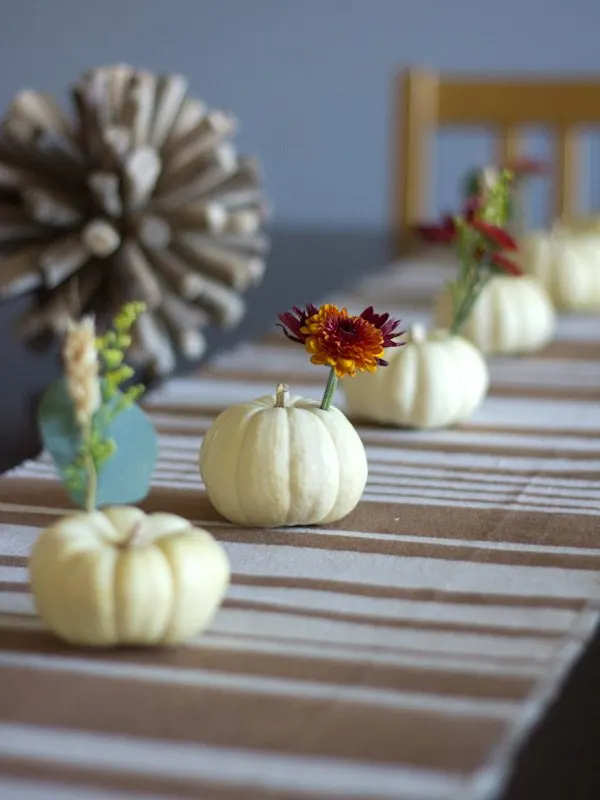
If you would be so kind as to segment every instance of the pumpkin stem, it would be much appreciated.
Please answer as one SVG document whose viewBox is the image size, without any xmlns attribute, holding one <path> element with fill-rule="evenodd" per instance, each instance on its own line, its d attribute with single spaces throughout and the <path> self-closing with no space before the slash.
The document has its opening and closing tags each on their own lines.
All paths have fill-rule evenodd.
<svg viewBox="0 0 600 800">
<path fill-rule="evenodd" d="M 139 546 L 143 543 L 145 537 L 143 536 L 144 522 L 143 518 L 137 521 L 132 527 L 126 539 L 121 544 L 121 548 L 128 549 Z"/>
<path fill-rule="evenodd" d="M 275 401 L 274 406 L 279 408 L 283 408 L 287 407 L 289 400 L 289 387 L 285 384 L 281 383 L 277 385 L 276 390 Z"/>
</svg>

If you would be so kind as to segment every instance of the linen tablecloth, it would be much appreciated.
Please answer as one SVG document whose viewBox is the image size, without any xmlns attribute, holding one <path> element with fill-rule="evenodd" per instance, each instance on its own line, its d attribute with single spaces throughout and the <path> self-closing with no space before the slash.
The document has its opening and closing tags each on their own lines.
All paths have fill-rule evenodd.
<svg viewBox="0 0 600 800">
<path fill-rule="evenodd" d="M 464 800 L 494 797 L 500 790 L 517 747 L 553 697 L 597 623 L 600 597 L 600 317 L 566 316 L 559 321 L 556 341 L 536 357 L 491 359 L 491 394 L 473 419 L 452 430 L 425 432 L 359 426 L 370 463 L 369 481 L 359 508 L 336 526 L 267 530 L 240 529 L 218 518 L 205 497 L 197 468 L 198 447 L 213 417 L 227 405 L 272 392 L 277 381 L 286 380 L 294 393 L 319 399 L 327 374 L 308 363 L 306 353 L 275 332 L 259 344 L 243 344 L 194 376 L 172 380 L 146 402 L 160 433 L 160 457 L 146 509 L 172 511 L 208 528 L 225 546 L 232 564 L 232 586 L 210 632 L 183 649 L 92 652 L 62 646 L 42 631 L 27 585 L 27 556 L 40 529 L 68 510 L 47 457 L 23 466 L 0 481 L 0 797 L 38 798 L 171 797 L 230 798 L 392 798 L 396 800 Z M 446 275 L 439 267 L 421 263 L 381 272 L 345 297 L 325 298 L 359 311 L 369 303 L 402 316 L 404 322 L 427 321 L 433 295 Z"/>
</svg>

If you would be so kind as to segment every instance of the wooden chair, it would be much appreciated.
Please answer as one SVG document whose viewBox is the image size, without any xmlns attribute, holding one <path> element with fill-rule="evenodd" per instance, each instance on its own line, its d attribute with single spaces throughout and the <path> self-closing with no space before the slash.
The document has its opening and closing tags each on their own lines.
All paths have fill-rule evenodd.
<svg viewBox="0 0 600 800">
<path fill-rule="evenodd" d="M 415 241 L 411 233 L 412 225 L 428 216 L 427 187 L 434 135 L 439 127 L 477 126 L 492 130 L 497 136 L 499 162 L 523 156 L 521 137 L 523 127 L 534 125 L 551 129 L 555 136 L 554 165 L 554 211 L 556 216 L 567 218 L 577 214 L 579 183 L 579 126 L 600 123 L 600 80 L 566 78 L 554 80 L 525 77 L 493 77 L 473 78 L 457 75 L 448 75 L 424 69 L 412 68 L 398 76 L 396 92 L 397 122 L 394 143 L 395 156 L 393 224 L 397 254 L 414 248 Z"/>
</svg>

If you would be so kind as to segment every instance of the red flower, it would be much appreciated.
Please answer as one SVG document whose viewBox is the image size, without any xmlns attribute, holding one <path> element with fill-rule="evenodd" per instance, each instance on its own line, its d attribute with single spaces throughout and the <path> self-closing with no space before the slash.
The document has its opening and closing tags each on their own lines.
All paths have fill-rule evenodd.
<svg viewBox="0 0 600 800">
<path fill-rule="evenodd" d="M 485 237 L 488 242 L 504 250 L 517 251 L 517 244 L 508 232 L 498 226 L 488 223 L 476 218 L 473 218 L 468 221 L 469 226 Z"/>
<path fill-rule="evenodd" d="M 524 274 L 522 269 L 516 263 L 502 255 L 502 253 L 493 253 L 490 258 L 491 264 L 509 274 L 515 276 L 520 276 Z"/>
<path fill-rule="evenodd" d="M 450 215 L 445 215 L 440 224 L 424 224 L 416 226 L 414 229 L 421 239 L 433 243 L 446 244 L 450 244 L 455 241 L 457 234 L 457 229 L 454 217 Z M 462 216 L 468 223 L 472 223 L 475 218 L 477 211 L 481 208 L 482 202 L 482 198 L 476 194 L 466 199 L 462 212 Z"/>
<path fill-rule="evenodd" d="M 507 273 L 516 276 L 522 275 L 523 271 L 519 266 L 500 252 L 489 252 L 482 246 L 475 248 L 474 257 L 477 263 L 481 262 L 487 254 L 489 259 L 490 265 Z"/>
</svg>

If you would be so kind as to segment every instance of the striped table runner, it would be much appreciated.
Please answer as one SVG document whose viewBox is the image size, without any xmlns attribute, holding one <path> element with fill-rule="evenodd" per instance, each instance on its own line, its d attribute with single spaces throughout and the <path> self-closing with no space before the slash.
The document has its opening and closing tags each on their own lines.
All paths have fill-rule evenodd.
<svg viewBox="0 0 600 800">
<path fill-rule="evenodd" d="M 222 356 L 196 376 L 172 380 L 146 403 L 160 432 L 161 455 L 147 509 L 177 512 L 208 528 L 225 545 L 233 566 L 232 586 L 211 630 L 188 647 L 172 651 L 122 651 L 97 654 L 63 647 L 42 632 L 27 586 L 27 556 L 40 528 L 68 510 L 47 458 L 25 465 L 0 480 L 0 797 L 5 798 L 301 798 L 392 798 L 396 800 L 480 800 L 498 795 L 516 749 L 555 694 L 597 623 L 600 594 L 600 317 L 561 318 L 555 343 L 535 358 L 493 360 L 491 394 L 474 418 L 459 428 L 436 433 L 359 427 L 370 462 L 369 483 L 358 509 L 336 526 L 271 530 L 244 530 L 221 521 L 207 502 L 196 468 L 200 440 L 217 412 L 230 404 L 270 392 L 284 378 L 295 392 L 319 399 L 325 374 L 308 364 L 304 351 L 276 334 Z M 423 263 L 387 270 L 345 297 L 328 298 L 358 310 L 371 302 L 409 321 L 427 320 L 427 309 L 445 271 Z"/>
</svg>

